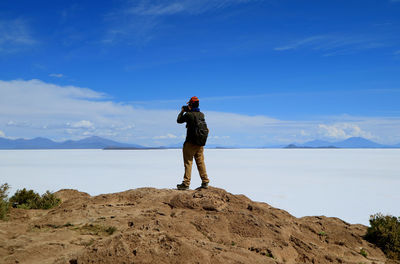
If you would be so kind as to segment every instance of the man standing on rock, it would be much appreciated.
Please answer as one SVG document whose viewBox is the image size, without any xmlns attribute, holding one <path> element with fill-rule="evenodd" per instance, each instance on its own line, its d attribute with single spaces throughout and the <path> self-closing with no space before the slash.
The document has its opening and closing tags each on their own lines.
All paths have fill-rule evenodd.
<svg viewBox="0 0 400 264">
<path fill-rule="evenodd" d="M 183 106 L 182 109 L 177 118 L 177 123 L 181 124 L 186 122 L 187 133 L 183 148 L 183 156 L 185 172 L 183 182 L 177 185 L 178 190 L 185 190 L 189 189 L 191 177 L 193 158 L 195 159 L 198 171 L 202 181 L 200 188 L 208 188 L 209 181 L 204 160 L 204 146 L 206 142 L 209 131 L 206 124 L 204 115 L 199 108 L 199 99 L 195 96 L 188 101 L 187 106 Z"/>
</svg>

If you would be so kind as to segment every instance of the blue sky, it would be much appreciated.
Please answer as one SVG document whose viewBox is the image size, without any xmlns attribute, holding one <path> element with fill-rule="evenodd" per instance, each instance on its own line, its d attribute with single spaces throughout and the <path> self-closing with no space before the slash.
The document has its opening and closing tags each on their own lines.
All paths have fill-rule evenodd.
<svg viewBox="0 0 400 264">
<path fill-rule="evenodd" d="M 121 141 L 153 146 L 175 144 L 183 140 L 185 129 L 174 122 L 180 107 L 194 94 L 199 97 L 211 129 L 210 144 L 242 146 L 261 146 L 321 139 L 333 141 L 355 136 L 362 136 L 382 143 L 391 144 L 400 142 L 400 30 L 400 1 L 390 0 L 303 1 L 285 0 L 198 0 L 144 1 L 140 0 L 86 1 L 27 1 L 3 0 L 0 4 L 0 136 L 11 138 L 45 136 L 55 140 L 76 139 L 92 135 L 97 135 Z"/>
</svg>

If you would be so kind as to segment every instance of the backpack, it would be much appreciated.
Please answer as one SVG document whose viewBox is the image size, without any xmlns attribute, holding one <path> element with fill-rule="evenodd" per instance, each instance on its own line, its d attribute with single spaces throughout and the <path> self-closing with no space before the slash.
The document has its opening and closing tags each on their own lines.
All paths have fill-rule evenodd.
<svg viewBox="0 0 400 264">
<path fill-rule="evenodd" d="M 194 138 L 195 144 L 201 146 L 205 146 L 207 139 L 209 131 L 205 120 L 203 116 L 194 115 Z"/>
</svg>

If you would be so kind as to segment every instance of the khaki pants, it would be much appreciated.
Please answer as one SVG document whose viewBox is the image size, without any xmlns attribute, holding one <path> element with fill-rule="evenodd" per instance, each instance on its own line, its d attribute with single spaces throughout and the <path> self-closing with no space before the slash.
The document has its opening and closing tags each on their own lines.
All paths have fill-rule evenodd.
<svg viewBox="0 0 400 264">
<path fill-rule="evenodd" d="M 193 144 L 189 142 L 185 142 L 183 148 L 183 156 L 185 171 L 183 183 L 188 186 L 190 185 L 193 159 L 194 158 L 196 162 L 197 168 L 199 172 L 200 177 L 203 183 L 209 183 L 209 181 L 206 170 L 204 159 L 204 147 Z"/>
</svg>

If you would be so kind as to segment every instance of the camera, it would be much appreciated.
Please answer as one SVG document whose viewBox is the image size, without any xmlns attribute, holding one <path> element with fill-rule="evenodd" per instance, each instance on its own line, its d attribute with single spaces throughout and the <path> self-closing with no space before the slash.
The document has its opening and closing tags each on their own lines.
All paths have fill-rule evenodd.
<svg viewBox="0 0 400 264">
<path fill-rule="evenodd" d="M 185 112 L 189 112 L 190 111 L 189 106 L 185 105 L 186 106 L 182 106 L 182 107 Z"/>
</svg>

